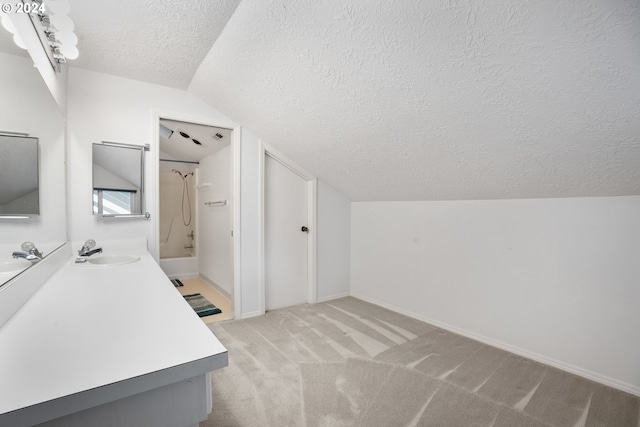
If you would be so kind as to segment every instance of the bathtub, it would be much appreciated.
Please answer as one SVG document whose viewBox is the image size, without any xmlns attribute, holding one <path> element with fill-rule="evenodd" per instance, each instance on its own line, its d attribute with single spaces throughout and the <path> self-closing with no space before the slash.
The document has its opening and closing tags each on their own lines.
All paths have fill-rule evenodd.
<svg viewBox="0 0 640 427">
<path fill-rule="evenodd" d="M 193 256 L 191 257 L 169 258 L 160 259 L 159 265 L 166 275 L 171 278 L 190 279 L 199 277 L 199 268 L 198 257 Z"/>
</svg>

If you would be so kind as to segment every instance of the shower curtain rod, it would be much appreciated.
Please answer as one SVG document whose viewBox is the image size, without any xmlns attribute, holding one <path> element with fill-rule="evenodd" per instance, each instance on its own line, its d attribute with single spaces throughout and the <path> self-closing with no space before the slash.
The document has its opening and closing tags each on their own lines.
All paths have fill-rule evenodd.
<svg viewBox="0 0 640 427">
<path fill-rule="evenodd" d="M 188 161 L 182 160 L 164 159 L 159 159 L 159 161 L 168 162 L 173 162 L 190 164 L 194 164 L 199 165 L 199 162 L 197 161 Z"/>
</svg>

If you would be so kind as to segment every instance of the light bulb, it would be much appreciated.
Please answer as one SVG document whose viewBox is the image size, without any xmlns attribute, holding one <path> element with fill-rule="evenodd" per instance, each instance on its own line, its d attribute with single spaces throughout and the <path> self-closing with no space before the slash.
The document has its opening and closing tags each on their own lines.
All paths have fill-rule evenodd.
<svg viewBox="0 0 640 427">
<path fill-rule="evenodd" d="M 2 25 L 5 29 L 6 30 L 12 34 L 16 34 L 16 30 L 13 24 L 9 18 L 8 15 L 3 15 L 1 18 L 1 23 Z"/>
<path fill-rule="evenodd" d="M 67 15 L 70 9 L 70 6 L 67 0 L 43 0 L 47 11 L 51 12 L 52 14 Z"/>
<path fill-rule="evenodd" d="M 56 37 L 59 42 L 64 45 L 74 46 L 77 45 L 78 41 L 78 37 L 76 36 L 74 32 L 62 31 L 63 32 L 58 32 L 56 33 Z"/>
<path fill-rule="evenodd" d="M 68 59 L 72 59 L 70 60 L 76 59 L 79 55 L 79 51 L 76 46 L 66 45 L 61 45 L 60 48 L 60 53 L 66 57 Z"/>
<path fill-rule="evenodd" d="M 23 244 L 22 242 L 21 248 L 23 251 L 28 252 L 33 249 L 35 248 L 35 244 L 32 242 L 24 242 Z"/>
<path fill-rule="evenodd" d="M 74 23 L 68 16 L 64 15 L 57 15 L 57 14 L 50 17 L 50 22 L 58 31 L 63 32 L 73 32 L 74 27 Z"/>
<path fill-rule="evenodd" d="M 13 39 L 15 44 L 22 49 L 27 49 L 26 46 L 21 38 L 18 34 L 14 34 Z"/>
</svg>

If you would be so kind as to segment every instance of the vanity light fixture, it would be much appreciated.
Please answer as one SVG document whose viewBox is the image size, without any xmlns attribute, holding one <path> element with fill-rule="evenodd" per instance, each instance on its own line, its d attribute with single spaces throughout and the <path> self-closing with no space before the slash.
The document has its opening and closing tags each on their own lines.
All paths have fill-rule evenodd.
<svg viewBox="0 0 640 427">
<path fill-rule="evenodd" d="M 3 28 L 7 31 L 12 34 L 14 43 L 20 48 L 26 50 L 26 46 L 19 34 L 17 32 L 16 28 L 10 20 L 7 14 L 3 12 L 0 19 Z"/>
<path fill-rule="evenodd" d="M 68 0 L 31 0 L 33 2 L 44 6 L 44 12 L 37 15 L 40 23 L 42 25 L 47 36 L 48 43 L 54 58 L 57 63 L 66 63 L 67 59 L 71 60 L 76 59 L 79 55 L 79 51 L 77 47 L 78 38 L 74 32 L 74 24 L 68 14 L 70 7 Z"/>
<path fill-rule="evenodd" d="M 14 4 L 10 3 L 3 4 L 1 20 L 3 27 L 13 35 L 14 42 L 22 49 L 26 49 L 26 46 L 9 17 L 10 14 L 24 14 L 28 16 L 44 50 L 52 66 L 57 72 L 61 72 L 60 64 L 65 64 L 67 60 L 75 59 L 80 55 L 77 47 L 78 39 L 74 32 L 74 23 L 67 15 L 70 8 L 68 0 L 25 0 Z"/>
</svg>

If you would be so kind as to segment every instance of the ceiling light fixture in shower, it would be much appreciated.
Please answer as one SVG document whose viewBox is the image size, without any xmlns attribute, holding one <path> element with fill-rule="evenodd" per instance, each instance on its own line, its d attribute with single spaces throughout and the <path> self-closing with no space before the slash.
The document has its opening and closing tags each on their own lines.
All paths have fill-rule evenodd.
<svg viewBox="0 0 640 427">
<path fill-rule="evenodd" d="M 182 131 L 178 130 L 178 132 L 183 138 L 187 139 L 191 139 L 191 141 L 195 144 L 199 146 L 200 146 L 204 145 L 199 141 L 194 138 L 192 138 L 186 133 Z"/>
</svg>

